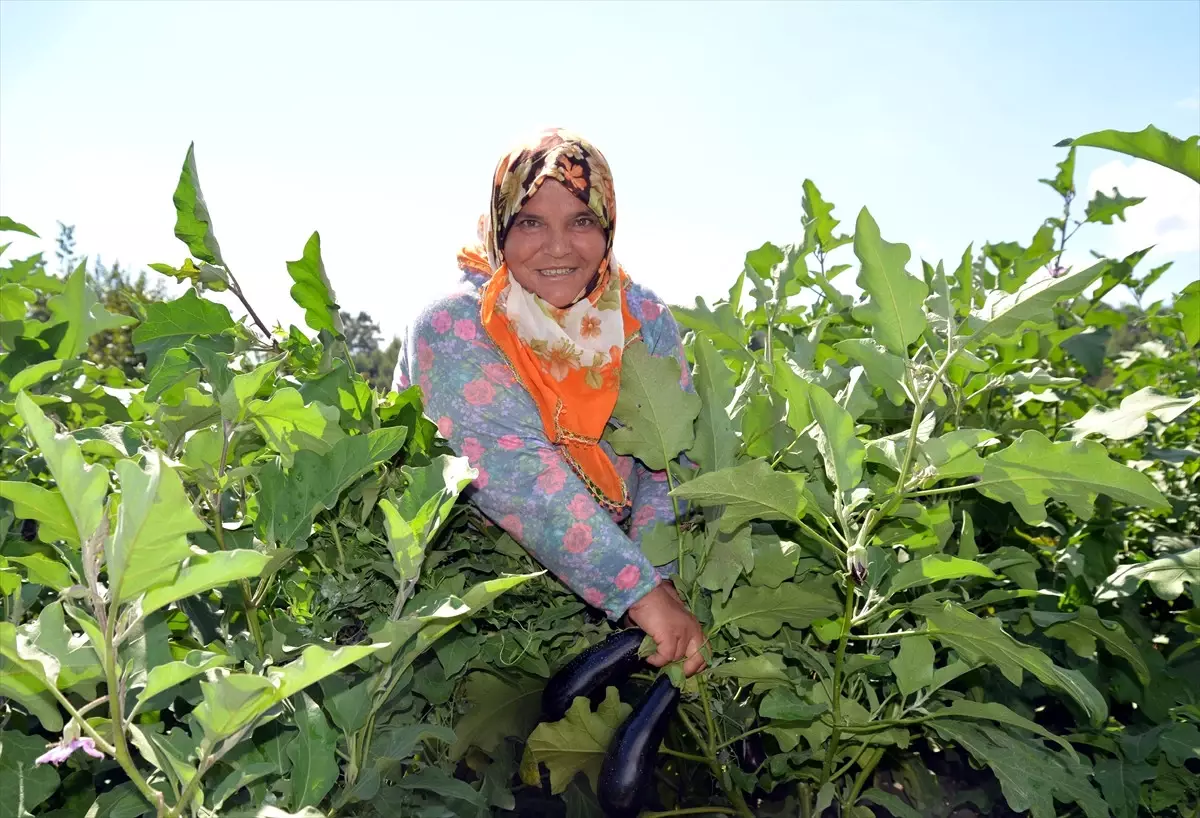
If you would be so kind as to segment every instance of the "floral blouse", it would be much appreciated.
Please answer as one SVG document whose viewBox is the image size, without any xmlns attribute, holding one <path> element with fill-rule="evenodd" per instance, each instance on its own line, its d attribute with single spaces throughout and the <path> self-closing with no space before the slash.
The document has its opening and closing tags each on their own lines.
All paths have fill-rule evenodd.
<svg viewBox="0 0 1200 818">
<path fill-rule="evenodd" d="M 640 546 L 642 535 L 658 522 L 673 523 L 674 515 L 665 472 L 650 470 L 633 457 L 616 455 L 605 441 L 600 443 L 627 484 L 632 506 L 615 516 L 601 508 L 545 435 L 538 408 L 480 325 L 480 290 L 485 278 L 467 272 L 463 289 L 428 306 L 409 327 L 395 374 L 397 389 L 417 383 L 423 391 L 425 412 L 455 451 L 466 458 L 480 474 L 463 495 L 522 545 L 536 559 L 586 601 L 615 621 L 662 580 L 642 553 Z M 666 306 L 648 290 L 634 282 L 627 291 L 629 310 L 642 321 L 641 336 L 652 356 L 675 357 L 680 362 L 682 388 L 692 389 L 677 324 Z"/>
</svg>

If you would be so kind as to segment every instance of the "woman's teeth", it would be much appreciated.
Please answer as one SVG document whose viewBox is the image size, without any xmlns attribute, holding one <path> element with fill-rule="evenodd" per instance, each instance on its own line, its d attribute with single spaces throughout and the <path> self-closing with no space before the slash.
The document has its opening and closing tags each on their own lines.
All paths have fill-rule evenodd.
<svg viewBox="0 0 1200 818">
<path fill-rule="evenodd" d="M 564 277 L 573 274 L 577 268 L 551 268 L 539 270 L 539 272 L 542 276 L 549 277 Z"/>
</svg>

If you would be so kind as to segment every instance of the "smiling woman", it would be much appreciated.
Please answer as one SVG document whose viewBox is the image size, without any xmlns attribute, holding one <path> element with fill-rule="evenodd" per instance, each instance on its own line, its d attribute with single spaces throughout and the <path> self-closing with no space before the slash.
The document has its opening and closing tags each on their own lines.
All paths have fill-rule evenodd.
<svg viewBox="0 0 1200 818">
<path fill-rule="evenodd" d="M 632 282 L 613 256 L 616 208 L 611 174 L 602 154 L 582 138 L 554 129 L 503 157 L 494 177 L 489 211 L 481 222 L 481 245 L 463 249 L 457 258 L 465 279 L 462 291 L 428 306 L 409 330 L 395 379 L 400 389 L 415 381 L 423 389 L 426 411 L 443 435 L 480 473 L 466 496 L 581 597 L 616 621 L 625 615 L 655 639 L 659 651 L 647 661 L 657 666 L 684 659 L 688 674 L 703 668 L 701 626 L 641 552 L 640 538 L 657 523 L 675 521 L 665 473 L 653 471 L 629 456 L 617 456 L 601 438 L 617 403 L 623 354 L 628 344 L 642 340 L 652 355 L 678 359 L 683 387 L 690 388 L 677 326 L 669 311 L 651 292 Z"/>
</svg>

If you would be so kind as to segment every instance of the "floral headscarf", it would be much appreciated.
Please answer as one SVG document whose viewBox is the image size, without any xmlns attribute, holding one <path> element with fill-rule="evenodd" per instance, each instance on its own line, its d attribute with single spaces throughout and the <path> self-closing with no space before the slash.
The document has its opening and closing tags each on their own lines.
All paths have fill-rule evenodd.
<svg viewBox="0 0 1200 818">
<path fill-rule="evenodd" d="M 494 176 L 490 210 L 480 227 L 482 245 L 459 252 L 460 266 L 489 276 L 481 297 L 481 321 L 487 333 L 505 356 L 518 379 L 537 403 L 547 436 L 603 506 L 614 511 L 629 505 L 625 483 L 598 443 L 616 404 L 624 345 L 634 338 L 641 326 L 628 310 L 625 293 L 629 280 L 612 255 L 616 211 L 611 172 L 603 155 L 586 140 L 557 128 L 542 133 L 535 143 L 517 148 L 501 160 Z M 592 288 L 571 306 L 557 308 L 523 288 L 509 273 L 503 257 L 504 239 L 519 212 L 547 179 L 556 179 L 588 206 L 606 232 L 607 250 Z"/>
</svg>

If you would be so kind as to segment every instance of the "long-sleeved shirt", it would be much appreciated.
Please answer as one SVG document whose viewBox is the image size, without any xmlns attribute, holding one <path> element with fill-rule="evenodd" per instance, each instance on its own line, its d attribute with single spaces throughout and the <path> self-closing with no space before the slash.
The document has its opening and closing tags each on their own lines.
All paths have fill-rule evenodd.
<svg viewBox="0 0 1200 818">
<path fill-rule="evenodd" d="M 394 379 L 398 389 L 417 383 L 423 391 L 425 412 L 458 455 L 467 457 L 479 474 L 463 495 L 525 548 L 537 560 L 586 601 L 615 621 L 662 580 L 640 549 L 641 536 L 658 522 L 674 523 L 674 513 L 665 472 L 650 470 L 633 457 L 616 455 L 605 441 L 600 443 L 625 481 L 633 505 L 614 517 L 599 505 L 546 436 L 538 409 L 480 323 L 481 275 L 466 273 L 462 290 L 430 304 L 408 328 Z M 626 291 L 630 312 L 641 320 L 641 336 L 651 355 L 678 359 L 682 387 L 692 389 L 677 324 L 666 306 L 649 290 L 635 283 Z"/>
</svg>

